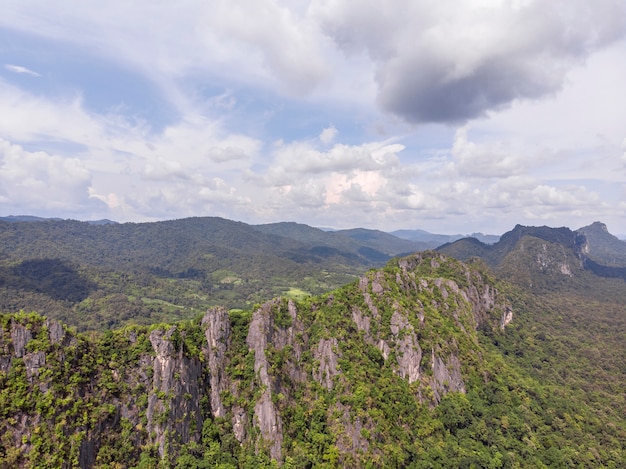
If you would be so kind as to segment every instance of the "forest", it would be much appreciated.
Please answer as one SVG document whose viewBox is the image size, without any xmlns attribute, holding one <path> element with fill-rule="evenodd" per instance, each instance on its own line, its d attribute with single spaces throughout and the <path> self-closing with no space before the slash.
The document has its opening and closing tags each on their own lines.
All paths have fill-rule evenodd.
<svg viewBox="0 0 626 469">
<path fill-rule="evenodd" d="M 73 307 L 55 317 L 43 309 L 5 309 L 0 321 L 0 466 L 5 467 L 193 468 L 302 467 L 494 467 L 624 467 L 626 463 L 626 399 L 622 389 L 626 378 L 626 290 L 620 277 L 602 276 L 587 268 L 578 249 L 586 243 L 598 244 L 593 234 L 581 241 L 570 231 L 520 229 L 491 247 L 473 244 L 484 253 L 494 249 L 499 255 L 468 255 L 463 262 L 443 252 L 427 251 L 393 257 L 380 267 L 350 273 L 342 285 L 317 294 L 281 294 L 239 309 L 207 304 L 188 309 L 176 319 L 142 315 L 142 308 L 123 310 L 128 295 L 120 288 L 120 303 L 108 302 L 112 317 L 118 307 L 121 319 L 100 325 L 98 301 L 110 294 L 100 290 L 107 276 L 89 275 L 77 258 L 4 260 L 2 289 L 26 292 L 22 299 L 39 298 Z M 123 272 L 114 272 L 131 285 L 144 274 L 129 263 Z M 165 257 L 172 273 L 185 266 Z M 94 302 L 93 310 L 74 307 Z M 466 240 L 459 244 L 469 254 Z"/>
</svg>

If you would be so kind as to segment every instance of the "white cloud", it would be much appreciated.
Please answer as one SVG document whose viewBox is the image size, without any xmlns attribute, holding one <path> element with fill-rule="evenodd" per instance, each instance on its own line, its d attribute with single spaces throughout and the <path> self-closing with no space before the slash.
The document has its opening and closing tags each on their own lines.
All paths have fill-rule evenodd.
<svg viewBox="0 0 626 469">
<path fill-rule="evenodd" d="M 322 130 L 319 137 L 320 141 L 325 144 L 328 144 L 333 142 L 338 134 L 338 131 L 334 125 L 330 125 L 330 126 Z"/>
<path fill-rule="evenodd" d="M 529 157 L 513 153 L 509 147 L 503 142 L 490 142 L 479 144 L 468 140 L 468 127 L 463 127 L 456 132 L 452 149 L 452 155 L 454 159 L 454 167 L 459 176 L 464 176 L 482 178 L 505 177 L 524 173 L 532 162 Z"/>
<path fill-rule="evenodd" d="M 48 199 L 41 207 L 68 205 L 122 221 L 212 214 L 255 222 L 295 219 L 306 223 L 330 226 L 419 227 L 434 230 L 504 230 L 530 219 L 569 225 L 589 214 L 595 219 L 624 217 L 621 184 L 626 153 L 624 134 L 626 95 L 622 90 L 626 77 L 623 5 L 618 1 L 483 0 L 476 2 L 394 0 L 282 2 L 278 0 L 158 2 L 106 2 L 97 9 L 79 0 L 37 4 L 6 0 L 0 24 L 43 41 L 53 61 L 56 48 L 69 48 L 88 63 L 105 64 L 159 85 L 155 98 L 176 109 L 156 124 L 147 110 L 140 120 L 118 99 L 103 112 L 93 110 L 90 99 L 108 100 L 107 89 L 89 89 L 89 83 L 50 82 L 56 75 L 35 61 L 23 59 L 46 78 L 20 81 L 22 87 L 46 85 L 63 93 L 29 92 L 0 78 L 0 138 L 5 140 L 1 198 L 3 207 L 34 207 L 40 192 Z M 21 66 L 6 64 L 5 70 L 16 73 L 38 73 Z M 33 201 L 20 205 L 19 197 L 28 185 Z M 457 130 L 428 122 L 461 123 L 472 121 Z M 59 187 L 59 195 L 45 187 Z"/>
<path fill-rule="evenodd" d="M 67 213 L 81 212 L 89 208 L 89 187 L 91 180 L 90 173 L 79 159 L 73 158 L 64 158 L 58 155 L 51 155 L 45 152 L 28 152 L 20 146 L 0 139 L 0 197 L 3 202 L 4 209 L 18 210 L 22 213 L 40 213 L 58 210 Z"/>
<path fill-rule="evenodd" d="M 17 65 L 10 64 L 6 64 L 5 63 L 4 68 L 9 71 L 20 74 L 24 74 L 36 77 L 40 77 L 41 75 L 40 74 L 25 67 Z"/>
<path fill-rule="evenodd" d="M 355 170 L 379 170 L 385 168 L 390 168 L 398 164 L 398 153 L 404 149 L 403 145 L 375 142 L 352 146 L 339 143 L 334 145 L 327 151 L 320 151 L 308 142 L 300 141 L 282 145 L 276 149 L 272 171 L 277 173 L 302 174 L 337 172 L 349 172 Z"/>
<path fill-rule="evenodd" d="M 101 57 L 119 62 L 150 77 L 162 87 L 172 101 L 182 108 L 198 106 L 191 99 L 188 88 L 190 81 L 178 82 L 181 78 L 208 74 L 217 79 L 226 78 L 232 83 L 263 84 L 281 93 L 302 94 L 309 93 L 326 80 L 330 71 L 319 46 L 317 26 L 306 18 L 305 13 L 272 0 L 258 0 L 239 2 L 217 0 L 208 2 L 191 0 L 183 4 L 142 0 L 129 3 L 113 1 L 100 5 L 97 9 L 78 0 L 63 0 L 63 15 L 59 14 L 59 4 L 39 3 L 36 8 L 22 2 L 8 0 L 4 5 L 0 24 L 36 35 L 75 44 L 81 48 Z"/>
</svg>

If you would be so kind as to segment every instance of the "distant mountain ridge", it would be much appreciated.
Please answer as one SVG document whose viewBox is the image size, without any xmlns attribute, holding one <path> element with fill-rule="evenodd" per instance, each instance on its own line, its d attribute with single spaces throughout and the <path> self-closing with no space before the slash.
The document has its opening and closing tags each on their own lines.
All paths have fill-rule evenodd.
<svg viewBox="0 0 626 469">
<path fill-rule="evenodd" d="M 498 273 L 512 280 L 548 289 L 560 284 L 567 280 L 570 285 L 579 284 L 584 281 L 576 277 L 585 272 L 604 278 L 618 278 L 626 280 L 626 243 L 611 235 L 604 224 L 597 222 L 593 224 L 575 231 L 565 227 L 554 228 L 545 226 L 533 227 L 518 225 L 512 230 L 502 235 L 499 241 L 492 245 L 487 245 L 472 238 L 466 238 L 439 246 L 438 251 L 461 260 L 466 260 L 477 256 Z"/>
<path fill-rule="evenodd" d="M 19 217 L 19 220 L 0 220 L 0 309 L 17 310 L 31 307 L 84 328 L 109 326 L 134 317 L 146 321 L 191 317 L 210 306 L 223 305 L 229 308 L 241 308 L 280 294 L 304 295 L 320 293 L 342 285 L 371 268 L 381 266 L 395 256 L 420 250 L 421 245 L 380 232 L 361 230 L 345 233 L 327 232 L 304 225 L 289 223 L 256 226 L 217 217 L 201 217 L 146 223 L 99 223 Z M 60 298 L 58 290 L 68 293 Z"/>
<path fill-rule="evenodd" d="M 27 215 L 23 215 L 15 216 L 11 215 L 11 216 L 0 217 L 0 221 L 13 222 L 34 222 L 57 221 L 63 221 L 63 218 L 47 218 Z M 117 224 L 119 223 L 108 219 L 102 219 L 98 220 L 90 220 L 84 222 L 86 223 L 96 225 Z"/>
<path fill-rule="evenodd" d="M 464 235 L 458 234 L 454 235 L 434 234 L 420 229 L 410 230 L 405 229 L 403 230 L 397 230 L 389 233 L 400 238 L 423 243 L 428 244 L 430 249 L 433 249 L 446 243 L 450 243 L 460 239 L 471 237 L 480 241 L 486 244 L 494 244 L 499 240 L 500 236 L 480 233 L 473 233 L 470 235 Z"/>
<path fill-rule="evenodd" d="M 585 236 L 586 242 L 584 249 L 586 255 L 591 259 L 604 265 L 619 267 L 626 267 L 626 242 L 609 233 L 606 225 L 600 222 L 595 222 L 590 225 L 576 230 Z"/>
<path fill-rule="evenodd" d="M 487 244 L 493 244 L 499 240 L 499 235 L 486 235 L 482 233 L 473 233 L 469 235 L 458 234 L 454 235 L 436 234 L 420 229 L 409 230 L 411 229 L 398 230 L 390 232 L 361 228 L 344 229 L 318 228 L 295 222 L 277 222 L 268 224 L 250 225 L 262 232 L 283 236 L 301 241 L 309 242 L 316 238 L 318 243 L 347 246 L 344 239 L 340 240 L 331 234 L 339 234 L 363 242 L 373 249 L 381 249 L 391 256 L 436 248 L 440 245 L 458 240 L 469 236 Z M 65 221 L 61 218 L 48 218 L 28 215 L 12 216 L 0 217 L 0 221 L 19 222 Z M 95 225 L 116 224 L 120 223 L 107 219 L 86 221 L 84 222 Z"/>
</svg>

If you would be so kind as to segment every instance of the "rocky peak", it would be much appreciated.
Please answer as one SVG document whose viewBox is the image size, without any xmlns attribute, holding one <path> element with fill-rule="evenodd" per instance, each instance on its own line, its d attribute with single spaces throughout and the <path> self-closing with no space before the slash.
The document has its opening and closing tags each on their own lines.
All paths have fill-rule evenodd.
<svg viewBox="0 0 626 469">
<path fill-rule="evenodd" d="M 202 325 L 205 329 L 205 335 L 207 343 L 206 352 L 210 376 L 211 398 L 211 408 L 214 417 L 224 417 L 226 412 L 220 395 L 229 388 L 229 381 L 227 377 L 225 369 L 226 365 L 226 354 L 230 341 L 230 322 L 227 311 L 220 307 L 209 310 L 202 319 Z"/>
</svg>

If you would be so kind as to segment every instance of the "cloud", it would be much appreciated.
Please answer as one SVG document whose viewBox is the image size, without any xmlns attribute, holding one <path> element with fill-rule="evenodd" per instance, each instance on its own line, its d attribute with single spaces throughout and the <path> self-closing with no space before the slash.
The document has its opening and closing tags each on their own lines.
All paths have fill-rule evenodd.
<svg viewBox="0 0 626 469">
<path fill-rule="evenodd" d="M 56 194 L 43 185 L 59 188 L 58 206 L 81 207 L 95 216 L 134 221 L 211 214 L 254 222 L 293 220 L 327 226 L 417 227 L 439 231 L 463 228 L 500 231 L 535 219 L 570 225 L 587 213 L 623 220 L 624 120 L 626 67 L 621 59 L 626 51 L 623 2 L 616 0 L 583 1 L 483 0 L 473 2 L 409 0 L 317 0 L 290 2 L 272 0 L 157 2 L 107 2 L 96 10 L 81 0 L 41 3 L 36 9 L 20 0 L 6 0 L 0 20 L 8 34 L 19 31 L 14 40 L 38 44 L 31 56 L 4 59 L 45 71 L 46 80 L 8 80 L 7 73 L 28 73 L 29 69 L 10 64 L 0 83 L 0 137 L 3 142 L 1 207 L 20 207 L 20 196 L 35 208 L 39 191 L 47 198 L 40 207 L 51 207 Z M 116 81 L 116 94 L 100 84 Z M 98 80 L 89 80 L 95 72 L 85 65 L 97 64 Z M 26 187 L 37 188 L 33 194 L 25 194 Z"/>
<path fill-rule="evenodd" d="M 217 0 L 209 2 L 194 0 L 179 4 L 138 0 L 131 3 L 112 1 L 96 9 L 78 0 L 63 0 L 63 14 L 59 15 L 59 5 L 40 4 L 36 9 L 19 1 L 9 0 L 3 9 L 0 25 L 23 31 L 53 41 L 74 44 L 81 50 L 138 71 L 159 84 L 165 94 L 183 110 L 189 106 L 194 107 L 193 91 L 207 83 L 202 77 L 211 76 L 216 81 L 257 86 L 273 89 L 277 93 L 297 96 L 309 94 L 327 80 L 331 71 L 318 40 L 320 35 L 315 24 L 307 18 L 305 9 L 298 9 L 273 0 L 250 0 L 235 2 Z"/>
<path fill-rule="evenodd" d="M 508 177 L 526 172 L 531 161 L 530 157 L 512 153 L 510 147 L 503 142 L 490 142 L 479 144 L 468 140 L 468 127 L 466 126 L 456 131 L 451 151 L 454 161 L 454 169 L 461 177 L 492 178 Z"/>
<path fill-rule="evenodd" d="M 89 209 L 89 188 L 91 181 L 91 174 L 79 159 L 73 158 L 64 158 L 58 155 L 51 155 L 45 152 L 29 152 L 18 146 L 0 138 L 0 199 L 5 210 L 19 210 L 19 213 L 40 213 L 60 211 L 67 213 L 78 213 Z"/>
<path fill-rule="evenodd" d="M 369 0 L 366 4 L 336 0 L 315 2 L 315 12 L 325 32 L 348 54 L 366 52 L 374 63 L 378 90 L 378 103 L 383 109 L 414 123 L 440 122 L 445 123 L 463 122 L 483 115 L 492 110 L 501 109 L 520 99 L 534 99 L 555 93 L 563 87 L 568 71 L 585 60 L 590 53 L 624 36 L 626 29 L 626 11 L 620 1 L 606 0 L 590 3 L 583 0 L 560 0 L 547 3 L 536 0 L 521 2 L 500 1 L 476 3 L 448 0 L 437 2 L 402 0 L 395 1 Z"/>
<path fill-rule="evenodd" d="M 332 143 L 335 139 L 338 134 L 338 131 L 334 125 L 331 125 L 321 131 L 319 138 L 322 143 L 327 144 Z"/>
<path fill-rule="evenodd" d="M 400 144 L 389 144 L 382 142 L 365 143 L 361 145 L 348 145 L 339 143 L 334 145 L 327 151 L 322 151 L 316 148 L 306 141 L 297 141 L 292 143 L 283 145 L 277 148 L 274 158 L 274 167 L 272 172 L 296 174 L 309 174 L 335 172 L 349 172 L 355 170 L 378 170 L 395 166 L 399 162 L 397 154 L 403 150 L 404 146 Z"/>
<path fill-rule="evenodd" d="M 40 74 L 29 69 L 25 67 L 11 64 L 6 64 L 5 63 L 4 68 L 9 71 L 20 74 L 24 74 L 36 77 L 40 77 L 41 75 Z"/>
</svg>

